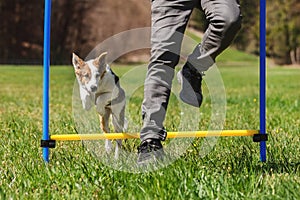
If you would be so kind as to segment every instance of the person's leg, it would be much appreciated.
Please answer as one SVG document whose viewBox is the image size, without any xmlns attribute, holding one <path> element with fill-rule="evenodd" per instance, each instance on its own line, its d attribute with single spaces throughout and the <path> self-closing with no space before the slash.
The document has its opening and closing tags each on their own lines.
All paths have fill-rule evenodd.
<svg viewBox="0 0 300 200">
<path fill-rule="evenodd" d="M 144 100 L 142 105 L 143 125 L 141 132 L 141 141 L 149 139 L 165 140 L 166 133 L 163 129 L 163 124 L 168 104 L 171 88 L 172 80 L 174 76 L 174 68 L 179 61 L 180 49 L 184 32 L 192 11 L 195 5 L 195 1 L 187 0 L 152 0 L 152 7 L 151 52 L 151 57 L 145 82 L 144 91 Z"/>
<path fill-rule="evenodd" d="M 239 5 L 237 0 L 201 0 L 201 6 L 209 23 L 209 25 L 200 44 L 195 48 L 191 55 L 189 55 L 187 62 L 178 74 L 178 76 L 182 83 L 182 88 L 180 95 L 181 100 L 186 103 L 196 107 L 200 107 L 202 102 L 202 92 L 201 88 L 202 76 L 205 71 L 214 64 L 216 58 L 222 51 L 228 47 L 241 27 L 241 15 Z"/>
<path fill-rule="evenodd" d="M 242 18 L 240 10 L 240 6 L 237 0 L 201 0 L 201 6 L 204 12 L 209 23 L 209 25 L 205 33 L 201 43 L 195 48 L 193 52 L 188 58 L 188 62 L 193 66 L 199 71 L 202 72 L 208 70 L 211 65 L 215 62 L 215 58 L 224 50 L 229 46 L 234 38 L 241 27 L 241 20 Z"/>
</svg>

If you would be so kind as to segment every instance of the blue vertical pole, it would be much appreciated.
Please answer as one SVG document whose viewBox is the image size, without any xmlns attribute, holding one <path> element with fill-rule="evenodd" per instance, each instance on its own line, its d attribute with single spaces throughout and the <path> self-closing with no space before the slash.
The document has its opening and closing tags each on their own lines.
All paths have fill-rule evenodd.
<svg viewBox="0 0 300 200">
<path fill-rule="evenodd" d="M 50 20 L 51 16 L 51 0 L 45 0 L 44 22 L 44 42 L 43 63 L 43 140 L 49 140 L 49 88 L 49 81 L 50 73 L 49 75 L 50 63 L 50 28 L 51 24 Z M 43 158 L 45 162 L 49 162 L 49 148 L 44 146 L 43 151 Z"/>
<path fill-rule="evenodd" d="M 260 0 L 260 133 L 262 134 L 266 134 L 266 0 Z M 260 144 L 260 160 L 263 162 L 267 161 L 266 160 L 266 141 L 261 141 Z"/>
</svg>

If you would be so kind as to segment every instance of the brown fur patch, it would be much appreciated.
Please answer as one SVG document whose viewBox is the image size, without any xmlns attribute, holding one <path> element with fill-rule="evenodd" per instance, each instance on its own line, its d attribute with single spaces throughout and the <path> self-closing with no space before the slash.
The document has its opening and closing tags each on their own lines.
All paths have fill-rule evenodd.
<svg viewBox="0 0 300 200">
<path fill-rule="evenodd" d="M 93 62 L 93 65 L 98 68 L 100 64 L 99 61 L 99 59 L 95 59 Z"/>
<path fill-rule="evenodd" d="M 100 62 L 100 60 L 99 59 L 95 59 L 92 64 L 97 68 L 98 68 L 99 72 L 101 73 L 100 78 L 101 80 L 103 78 L 106 72 L 105 66 L 106 67 L 105 65 L 101 65 Z"/>
<path fill-rule="evenodd" d="M 102 116 L 99 114 L 100 123 L 100 127 L 103 131 L 104 133 L 108 133 L 110 132 L 108 124 L 109 123 L 109 119 L 111 112 L 111 110 L 109 109 L 105 109 L 105 113 L 104 116 Z"/>
<path fill-rule="evenodd" d="M 85 84 L 89 82 L 91 78 L 91 71 L 87 64 L 84 61 L 80 60 L 79 59 L 78 67 L 75 71 L 75 72 L 79 79 L 82 84 Z"/>
<path fill-rule="evenodd" d="M 101 123 L 100 121 L 100 126 L 104 133 L 109 133 L 109 132 L 106 128 L 106 123 L 104 119 L 102 117 Z"/>
</svg>

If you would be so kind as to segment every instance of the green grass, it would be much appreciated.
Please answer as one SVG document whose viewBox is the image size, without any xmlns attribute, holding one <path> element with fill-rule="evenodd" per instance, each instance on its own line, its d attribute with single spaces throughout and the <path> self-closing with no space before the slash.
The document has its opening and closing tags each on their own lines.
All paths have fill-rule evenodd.
<svg viewBox="0 0 300 200">
<path fill-rule="evenodd" d="M 1 135 L 0 146 L 0 199 L 137 199 L 272 199 L 300 199 L 300 160 L 299 131 L 300 123 L 299 86 L 300 69 L 269 68 L 268 74 L 267 129 L 271 139 L 267 142 L 268 154 L 268 161 L 264 163 L 259 162 L 259 146 L 248 137 L 220 138 L 209 154 L 204 157 L 199 156 L 199 151 L 204 139 L 195 139 L 192 144 L 180 158 L 165 168 L 146 173 L 129 173 L 110 168 L 104 164 L 91 153 L 84 148 L 80 142 L 59 142 L 56 149 L 51 150 L 50 163 L 46 164 L 42 161 L 40 144 L 42 125 L 42 67 L 1 66 L 0 71 L 0 131 Z M 228 67 L 228 61 L 219 62 L 220 69 L 226 90 L 227 102 L 227 111 L 224 129 L 258 129 L 259 125 L 258 80 L 257 60 L 251 60 L 246 63 L 234 63 L 233 67 Z M 75 133 L 76 128 L 72 114 L 72 92 L 74 81 L 73 68 L 69 67 L 51 67 L 51 75 L 50 130 L 52 134 L 65 133 Z M 142 100 L 142 88 L 135 92 L 127 105 L 136 127 L 129 126 L 129 131 L 136 131 L 141 124 L 140 113 L 140 104 Z M 178 107 L 179 103 L 173 94 L 170 100 L 170 104 L 165 124 L 167 130 L 175 130 L 180 119 Z M 205 102 L 200 110 L 202 114 L 198 127 L 206 130 L 209 123 L 211 108 L 207 89 L 204 85 Z M 118 76 L 124 74 L 131 67 L 113 67 Z M 128 149 L 135 153 L 138 140 L 126 143 Z"/>
</svg>

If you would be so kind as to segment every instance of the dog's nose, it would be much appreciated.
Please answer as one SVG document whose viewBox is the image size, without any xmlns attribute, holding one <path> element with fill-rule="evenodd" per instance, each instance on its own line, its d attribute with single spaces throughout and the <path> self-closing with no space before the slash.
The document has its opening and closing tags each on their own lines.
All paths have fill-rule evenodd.
<svg viewBox="0 0 300 200">
<path fill-rule="evenodd" d="M 92 87 L 91 85 L 91 91 L 94 92 L 97 90 L 97 86 L 93 85 Z"/>
</svg>

